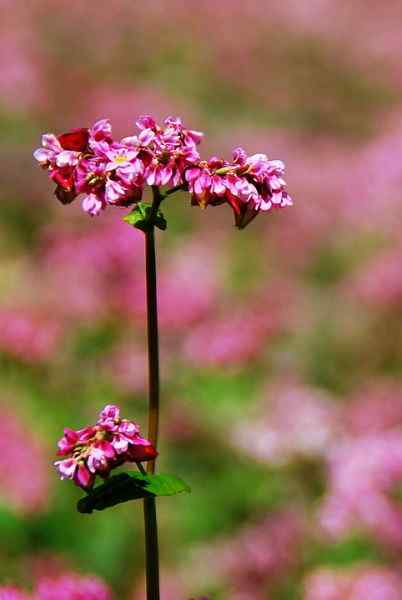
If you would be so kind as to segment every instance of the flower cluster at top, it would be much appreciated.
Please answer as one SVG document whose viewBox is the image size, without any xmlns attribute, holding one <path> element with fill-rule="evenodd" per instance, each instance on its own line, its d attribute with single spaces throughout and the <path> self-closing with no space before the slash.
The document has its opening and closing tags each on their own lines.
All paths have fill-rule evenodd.
<svg viewBox="0 0 402 600">
<path fill-rule="evenodd" d="M 41 166 L 48 170 L 50 178 L 56 183 L 56 196 L 64 204 L 71 203 L 78 195 L 83 194 L 83 210 L 92 215 L 97 215 L 109 205 L 126 207 L 137 204 L 141 199 L 145 186 L 165 186 L 190 192 L 192 204 L 201 206 L 227 204 L 233 208 L 236 225 L 241 228 L 247 225 L 260 211 L 267 211 L 274 207 L 283 207 L 291 205 L 292 201 L 286 190 L 283 161 L 269 159 L 264 153 L 248 156 L 242 148 L 235 148 L 231 162 L 213 156 L 208 160 L 201 160 L 197 147 L 203 136 L 202 132 L 186 129 L 180 118 L 167 117 L 162 128 L 150 115 L 140 117 L 136 123 L 139 130 L 138 135 L 131 135 L 118 141 L 113 140 L 111 122 L 106 119 L 99 120 L 90 128 L 76 129 L 62 135 L 46 134 L 42 136 L 42 147 L 34 151 L 34 156 Z"/>
<path fill-rule="evenodd" d="M 55 465 L 62 479 L 68 478 L 84 489 L 90 489 L 93 485 L 97 474 L 106 479 L 112 470 L 126 462 L 141 462 L 155 459 L 157 452 L 149 441 L 140 436 L 139 426 L 135 422 L 120 418 L 120 409 L 113 405 L 107 405 L 101 412 L 96 425 L 86 427 L 76 431 L 68 428 L 64 429 L 64 435 L 58 442 L 58 455 L 66 457 L 62 460 L 56 461 Z"/>
</svg>

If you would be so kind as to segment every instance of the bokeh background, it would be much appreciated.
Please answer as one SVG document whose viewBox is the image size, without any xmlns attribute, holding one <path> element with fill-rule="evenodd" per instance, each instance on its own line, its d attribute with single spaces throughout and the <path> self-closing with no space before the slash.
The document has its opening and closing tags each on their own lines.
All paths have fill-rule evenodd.
<svg viewBox="0 0 402 600">
<path fill-rule="evenodd" d="M 89 424 L 105 403 L 119 403 L 127 416 L 146 426 L 146 372 L 143 238 L 112 211 L 93 220 L 82 212 L 78 201 L 66 209 L 54 199 L 48 180 L 31 158 L 42 133 L 90 125 L 97 118 L 111 117 L 116 136 L 132 132 L 137 114 L 181 115 L 189 127 L 204 131 L 203 155 L 228 154 L 237 145 L 286 161 L 289 190 L 295 200 L 294 208 L 261 216 L 241 233 L 233 228 L 230 208 L 192 209 L 185 194 L 172 197 L 166 207 L 169 229 L 158 237 L 163 393 L 160 469 L 180 475 L 192 486 L 193 493 L 159 501 L 163 600 L 207 596 L 215 600 L 402 600 L 402 228 L 402 155 L 401 2 L 368 0 L 280 0 L 203 0 L 81 2 L 73 0 L 2 0 L 0 26 L 0 150 L 1 154 L 0 267 L 0 347 L 1 407 L 0 430 L 0 582 L 31 590 L 41 578 L 69 572 L 99 576 L 115 600 L 143 600 L 143 540 L 141 504 L 133 503 L 87 517 L 74 509 L 81 492 L 70 483 L 59 481 L 51 465 L 62 427 Z"/>
</svg>

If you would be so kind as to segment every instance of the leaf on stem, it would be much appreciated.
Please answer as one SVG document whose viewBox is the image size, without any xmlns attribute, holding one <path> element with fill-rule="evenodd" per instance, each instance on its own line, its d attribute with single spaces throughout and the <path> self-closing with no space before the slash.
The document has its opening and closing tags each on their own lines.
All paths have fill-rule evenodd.
<svg viewBox="0 0 402 600">
<path fill-rule="evenodd" d="M 95 510 L 103 510 L 128 501 L 148 497 L 165 496 L 169 496 L 184 492 L 190 492 L 189 486 L 182 480 L 176 476 L 160 474 L 155 475 L 151 475 L 135 473 L 123 473 L 111 477 L 104 483 L 96 487 L 88 493 L 88 495 L 80 499 L 77 504 L 77 510 L 82 513 L 91 513 Z"/>
<path fill-rule="evenodd" d="M 144 202 L 139 202 L 131 212 L 123 218 L 124 221 L 133 226 L 145 232 L 152 225 L 164 231 L 167 227 L 167 223 L 161 210 L 157 210 L 157 214 L 153 215 L 153 209 L 151 205 Z"/>
</svg>

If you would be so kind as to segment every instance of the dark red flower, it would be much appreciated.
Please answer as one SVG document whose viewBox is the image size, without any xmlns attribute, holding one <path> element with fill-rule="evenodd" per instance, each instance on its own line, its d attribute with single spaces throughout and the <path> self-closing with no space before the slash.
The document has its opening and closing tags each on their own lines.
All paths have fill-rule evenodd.
<svg viewBox="0 0 402 600">
<path fill-rule="evenodd" d="M 66 133 L 62 134 L 57 138 L 63 149 L 73 151 L 80 152 L 84 152 L 87 147 L 88 143 L 89 135 L 89 130 L 86 128 L 78 128 Z"/>
<path fill-rule="evenodd" d="M 130 445 L 127 454 L 132 462 L 141 462 L 146 461 L 153 460 L 157 457 L 158 453 L 155 448 L 151 445 Z"/>
<path fill-rule="evenodd" d="M 73 168 L 69 166 L 58 168 L 54 169 L 50 174 L 51 179 L 56 182 L 58 186 L 60 186 L 63 190 L 68 191 L 73 190 L 74 186 L 74 175 Z"/>
</svg>

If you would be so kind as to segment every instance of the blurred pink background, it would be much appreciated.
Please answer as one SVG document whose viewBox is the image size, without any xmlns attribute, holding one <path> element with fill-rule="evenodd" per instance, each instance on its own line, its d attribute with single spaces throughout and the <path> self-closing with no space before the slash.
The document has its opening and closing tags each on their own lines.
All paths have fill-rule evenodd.
<svg viewBox="0 0 402 600">
<path fill-rule="evenodd" d="M 44 132 L 88 126 L 98 118 L 111 117 L 116 136 L 132 132 L 138 114 L 181 115 L 188 126 L 205 132 L 202 155 L 229 155 L 235 145 L 285 161 L 294 208 L 261 216 L 242 232 L 234 230 L 230 208 L 192 209 L 185 193 L 171 198 L 166 209 L 169 230 L 158 236 L 163 402 L 161 469 L 179 474 L 192 486 L 192 495 L 159 501 L 163 600 L 205 596 L 218 600 L 402 600 L 402 219 L 401 3 L 339 0 L 221 2 L 172 0 L 141 3 L 125 0 L 98 3 L 3 0 L 0 4 L 0 150 L 1 154 L 0 369 L 1 384 L 0 455 L 0 585 L 16 586 L 37 600 L 80 598 L 142 600 L 143 545 L 141 507 L 133 503 L 92 517 L 75 513 L 79 491 L 59 480 L 51 467 L 56 443 L 64 426 L 78 427 L 90 421 L 105 403 L 118 403 L 145 428 L 146 388 L 144 256 L 142 235 L 123 223 L 116 212 L 92 219 L 82 213 L 78 202 L 66 208 L 59 204 L 31 156 Z"/>
</svg>

